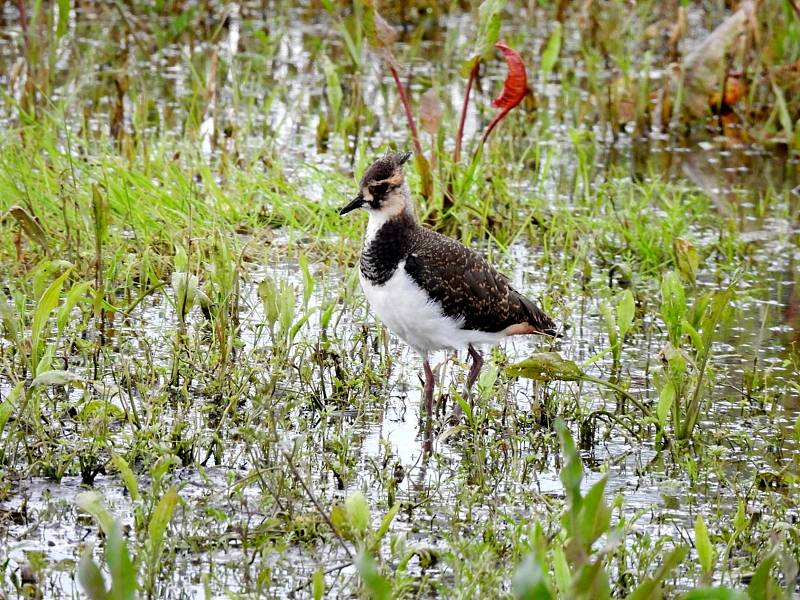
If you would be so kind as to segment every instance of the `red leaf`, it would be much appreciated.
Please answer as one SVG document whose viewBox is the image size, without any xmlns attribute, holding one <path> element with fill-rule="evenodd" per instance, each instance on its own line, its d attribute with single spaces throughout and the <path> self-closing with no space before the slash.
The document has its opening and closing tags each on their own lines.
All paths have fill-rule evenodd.
<svg viewBox="0 0 800 600">
<path fill-rule="evenodd" d="M 508 46 L 502 41 L 495 43 L 496 48 L 502 52 L 507 62 L 508 72 L 501 94 L 493 101 L 492 105 L 502 110 L 492 119 L 483 136 L 483 142 L 499 122 L 515 107 L 521 102 L 528 93 L 527 76 L 525 67 L 521 57 L 518 52 Z"/>
<path fill-rule="evenodd" d="M 492 105 L 497 108 L 506 109 L 511 110 L 520 103 L 528 92 L 526 69 L 520 56 L 517 52 L 501 41 L 495 44 L 495 47 L 502 52 L 506 60 L 508 68 L 508 72 L 501 95 L 493 101 Z"/>
</svg>

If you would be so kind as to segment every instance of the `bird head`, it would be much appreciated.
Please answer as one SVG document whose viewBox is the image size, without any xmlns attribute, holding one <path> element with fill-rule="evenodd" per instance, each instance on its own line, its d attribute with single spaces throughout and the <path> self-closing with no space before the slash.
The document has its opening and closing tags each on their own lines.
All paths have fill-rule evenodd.
<svg viewBox="0 0 800 600">
<path fill-rule="evenodd" d="M 363 207 L 370 211 L 380 212 L 388 216 L 398 214 L 406 209 L 407 197 L 403 167 L 411 156 L 411 153 L 388 153 L 375 161 L 367 168 L 361 181 L 359 194 L 338 212 L 341 216 L 358 208 Z"/>
</svg>

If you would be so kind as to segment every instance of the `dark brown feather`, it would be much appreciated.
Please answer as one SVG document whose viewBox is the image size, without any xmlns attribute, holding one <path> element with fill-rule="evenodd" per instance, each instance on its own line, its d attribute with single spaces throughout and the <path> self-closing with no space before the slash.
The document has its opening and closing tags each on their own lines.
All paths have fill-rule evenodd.
<svg viewBox="0 0 800 600">
<path fill-rule="evenodd" d="M 555 323 L 531 301 L 513 289 L 509 281 L 493 267 L 479 254 L 456 241 L 420 226 L 409 213 L 404 213 L 384 224 L 362 253 L 361 272 L 368 279 L 378 285 L 385 283 L 393 274 L 401 261 L 405 260 L 405 271 L 433 300 L 440 304 L 445 315 L 464 320 L 462 329 L 498 332 L 515 325 L 528 324 L 537 332 L 556 336 Z"/>
<path fill-rule="evenodd" d="M 444 313 L 448 316 L 465 319 L 462 329 L 492 332 L 499 332 L 511 326 L 526 323 L 532 326 L 537 332 L 550 335 L 556 335 L 555 323 L 531 301 L 516 291 L 505 276 L 501 274 L 479 254 L 456 241 L 417 225 L 414 232 L 415 241 L 406 260 L 405 269 L 415 282 L 426 291 L 431 298 L 441 304 Z"/>
</svg>

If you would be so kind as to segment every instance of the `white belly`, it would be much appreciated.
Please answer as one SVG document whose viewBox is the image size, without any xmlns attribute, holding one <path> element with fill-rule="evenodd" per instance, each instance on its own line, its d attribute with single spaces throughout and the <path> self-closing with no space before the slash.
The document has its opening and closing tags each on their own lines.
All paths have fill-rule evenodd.
<svg viewBox="0 0 800 600">
<path fill-rule="evenodd" d="M 463 349 L 470 344 L 497 343 L 506 336 L 502 333 L 493 333 L 462 329 L 464 318 L 455 319 L 444 315 L 439 304 L 430 300 L 426 294 L 410 277 L 404 269 L 405 262 L 401 261 L 392 277 L 382 285 L 375 285 L 360 274 L 362 287 L 372 309 L 380 320 L 394 333 L 415 349 L 422 354 L 444 348 Z"/>
</svg>

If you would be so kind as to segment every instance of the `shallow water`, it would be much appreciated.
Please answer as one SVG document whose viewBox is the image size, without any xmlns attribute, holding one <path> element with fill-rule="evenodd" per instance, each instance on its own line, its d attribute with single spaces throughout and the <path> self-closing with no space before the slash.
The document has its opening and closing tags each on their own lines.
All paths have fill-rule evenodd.
<svg viewBox="0 0 800 600">
<path fill-rule="evenodd" d="M 329 537 L 295 484 L 286 488 L 288 508 L 276 508 L 270 487 L 253 475 L 261 469 L 288 469 L 284 456 L 296 453 L 298 470 L 326 507 L 357 489 L 365 490 L 376 525 L 387 508 L 386 473 L 403 471 L 395 496 L 405 505 L 392 525 L 392 535 L 405 535 L 406 543 L 448 553 L 453 530 L 466 534 L 502 513 L 510 535 L 514 521 L 558 519 L 549 501 L 563 498 L 554 434 L 543 424 L 543 404 L 556 402 L 564 413 L 620 412 L 617 397 L 590 384 L 489 381 L 481 406 L 491 414 L 474 431 L 449 431 L 441 418 L 434 424 L 431 449 L 420 426 L 420 360 L 400 340 L 388 335 L 369 313 L 350 268 L 323 260 L 309 266 L 316 282 L 306 310 L 310 315 L 293 340 L 289 369 L 273 365 L 274 350 L 256 287 L 266 276 L 295 287 L 299 317 L 304 282 L 293 250 L 304 243 L 286 229 L 275 232 L 265 265 L 248 265 L 241 278 L 240 327 L 230 378 L 240 384 L 240 396 L 230 405 L 201 372 L 192 381 L 171 380 L 178 360 L 202 370 L 211 347 L 207 325 L 198 308 L 190 314 L 182 343 L 170 286 L 147 298 L 113 331 L 102 377 L 108 402 L 128 411 L 134 404 L 145 415 L 150 397 L 161 397 L 163 431 L 179 432 L 161 443 L 165 451 L 179 456 L 183 441 L 191 441 L 186 460 L 169 471 L 183 501 L 172 524 L 180 540 L 167 559 L 175 564 L 159 591 L 165 597 L 220 596 L 252 590 L 259 572 L 270 572 L 269 594 L 280 597 L 307 583 L 317 567 L 332 568 L 347 561 L 341 547 Z M 585 488 L 608 473 L 608 497 L 625 497 L 615 519 L 636 520 L 633 529 L 644 537 L 681 539 L 692 526 L 697 513 L 731 515 L 741 497 L 762 521 L 798 522 L 798 507 L 783 495 L 796 490 L 798 446 L 791 433 L 800 412 L 797 348 L 800 336 L 799 246 L 800 162 L 776 149 L 738 146 L 702 131 L 682 142 L 609 136 L 598 125 L 594 132 L 597 182 L 659 179 L 709 197 L 720 227 L 691 231 L 695 243 L 711 246 L 729 219 L 738 226 L 750 260 L 736 296 L 737 320 L 721 330 L 714 347 L 715 383 L 698 427 L 717 468 L 692 476 L 687 465 L 657 450 L 651 433 L 637 437 L 612 422 L 591 419 L 580 445 L 587 472 Z M 317 118 L 324 96 L 315 48 L 331 24 L 308 8 L 271 10 L 254 2 L 232 9 L 217 43 L 196 40 L 171 43 L 131 70 L 153 73 L 149 125 L 142 135 L 165 145 L 189 132 L 212 165 L 223 157 L 281 156 L 289 177 L 327 208 L 342 199 L 324 197 L 314 172 L 349 171 L 352 159 L 335 139 L 326 153 L 315 147 Z M 78 595 L 74 572 L 85 543 L 100 545 L 96 523 L 75 507 L 75 496 L 85 489 L 74 463 L 61 478 L 27 475 L 36 465 L 15 465 L 0 493 L 0 550 L 6 581 L 36 554 L 44 564 L 38 586 L 46 598 Z M 666 334 L 652 311 L 625 342 L 619 371 L 606 353 L 586 368 L 591 376 L 620 379 L 649 407 L 659 400 L 651 375 Z M 557 306 L 557 317 L 573 326 L 552 348 L 580 364 L 604 352 L 609 344 L 596 299 L 573 281 Z M 577 166 L 567 124 L 556 121 L 540 147 L 554 158 L 548 175 L 535 183 L 522 171 L 510 185 L 526 194 L 543 194 L 553 206 L 572 197 Z M 76 129 L 83 118 L 92 132 L 106 132 L 110 104 L 101 65 L 53 91 L 52 98 Z M 84 4 L 69 22 L 81 49 L 61 47 L 55 68 L 66 73 L 96 55 L 112 53 L 97 32 L 122 26 L 119 11 Z M 547 295 L 545 279 L 538 273 L 545 249 L 517 242 L 505 250 L 480 240 L 475 248 L 490 254 L 519 289 L 534 298 Z M 358 135 L 378 145 L 406 136 L 387 74 L 370 64 L 357 84 L 370 91 L 378 119 Z M 66 455 L 93 431 L 64 410 L 68 404 L 80 405 L 84 391 L 73 387 L 68 395 L 49 391 L 48 417 L 60 423 Z M 194 89 L 189 61 L 198 69 L 226 68 L 195 130 L 186 125 Z M 120 522 L 132 528 L 135 506 L 111 468 L 102 470 L 93 483 Z M 545 340 L 515 338 L 491 353 L 487 365 L 513 363 L 550 346 Z M 464 384 L 465 357 L 438 354 L 438 380 L 451 397 Z M 21 34 L 13 24 L 0 41 L 2 83 L 7 85 Z M 701 273 L 700 288 L 715 290 L 725 256 L 711 254 Z M 349 566 L 326 576 L 331 590 L 355 590 L 355 567 Z M 136 430 L 120 418 L 108 438 L 123 452 Z M 421 576 L 451 578 L 453 564 L 443 561 L 431 566 L 411 565 Z M 464 42 L 453 36 L 424 42 L 423 49 L 445 59 L 448 45 Z M 743 393 L 745 376 L 752 371 L 769 375 L 755 397 Z M 373 377 L 341 390 L 336 368 Z M 442 68 L 419 56 L 411 64 L 418 80 Z M 609 269 L 604 259 L 592 256 L 596 292 Z M 490 72 L 476 104 L 493 96 L 488 84 L 503 78 L 499 68 Z M 779 474 L 775 488 L 752 494 L 763 474 Z M 466 498 L 465 489 L 488 476 L 481 499 Z M 455 31 L 471 18 L 458 12 L 441 19 Z M 151 470 L 134 466 L 142 491 L 152 484 Z M 214 425 L 226 410 L 240 415 L 219 432 Z M 479 130 L 487 114 L 471 114 L 467 135 Z M 0 123 L 13 123 L 15 110 L 0 103 Z M 0 399 L 11 394 L 12 381 L 0 373 Z M 311 515 L 305 532 L 286 513 Z M 16 23 L 15 9 L 9 3 L 2 7 L 5 23 Z M 333 302 L 332 323 L 322 331 L 322 311 Z M 640 286 L 657 299 L 658 276 Z M 129 45 L 149 43 L 143 30 L 129 36 Z M 558 82 L 553 82 L 549 110 L 556 116 Z M 340 39 L 327 41 L 335 57 L 345 54 Z M 264 44 L 277 47 L 270 59 L 260 59 Z M 271 89 L 284 80 L 293 82 L 271 98 Z M 443 94 L 461 98 L 458 81 Z M 264 388 L 279 367 L 274 392 Z M 202 58 L 210 52 L 218 56 L 218 67 Z M 251 527 L 260 537 L 254 546 L 247 535 Z M 224 9 L 207 18 L 215 27 Z M 267 42 L 258 41 L 257 31 L 268 31 Z M 272 413 L 282 415 L 267 432 Z M 133 128 L 131 104 L 125 126 Z M 241 128 L 228 139 L 227 126 Z M 252 76 L 260 65 L 267 75 Z"/>
</svg>

